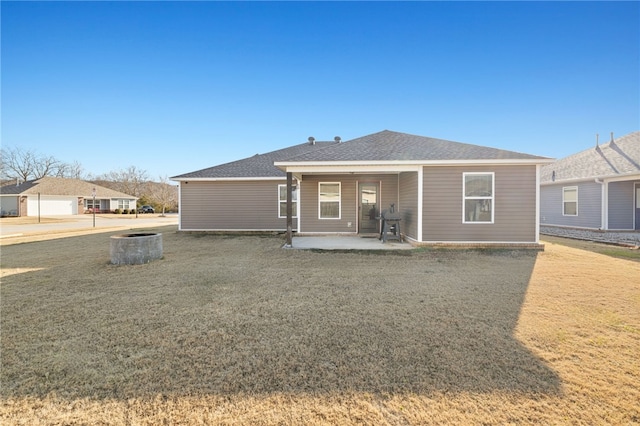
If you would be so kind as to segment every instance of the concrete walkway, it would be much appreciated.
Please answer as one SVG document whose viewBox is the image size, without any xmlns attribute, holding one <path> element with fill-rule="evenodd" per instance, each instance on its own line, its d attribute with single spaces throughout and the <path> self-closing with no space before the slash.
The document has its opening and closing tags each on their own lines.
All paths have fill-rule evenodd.
<svg viewBox="0 0 640 426">
<path fill-rule="evenodd" d="M 415 248 L 410 244 L 405 242 L 401 243 L 395 240 L 385 242 L 385 243 L 374 237 L 342 236 L 295 236 L 292 240 L 292 249 L 309 249 L 332 250 L 409 250 Z"/>
</svg>

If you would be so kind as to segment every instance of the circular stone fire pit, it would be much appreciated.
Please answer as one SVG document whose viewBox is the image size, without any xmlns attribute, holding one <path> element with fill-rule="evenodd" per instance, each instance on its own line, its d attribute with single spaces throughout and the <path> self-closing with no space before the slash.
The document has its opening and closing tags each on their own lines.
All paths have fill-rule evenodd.
<svg viewBox="0 0 640 426">
<path fill-rule="evenodd" d="M 135 233 L 131 234 L 116 235 L 111 237 L 110 252 L 112 264 L 121 265 L 125 265 L 144 264 L 156 259 L 161 259 L 163 252 L 162 237 L 162 233 Z"/>
</svg>

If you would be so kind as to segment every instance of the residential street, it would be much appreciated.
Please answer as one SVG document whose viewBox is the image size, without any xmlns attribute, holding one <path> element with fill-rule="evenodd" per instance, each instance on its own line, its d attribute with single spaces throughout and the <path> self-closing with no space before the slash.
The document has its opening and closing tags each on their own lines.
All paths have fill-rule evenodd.
<svg viewBox="0 0 640 426">
<path fill-rule="evenodd" d="M 47 217 L 41 218 L 39 223 L 37 217 L 8 218 L 0 218 L 0 241 L 5 244 L 9 243 L 14 239 L 29 236 L 45 236 L 53 234 L 102 231 L 120 229 L 173 225 L 178 223 L 178 214 L 168 214 L 163 217 L 158 214 L 151 215 L 147 214 L 129 215 L 118 215 L 112 214 L 95 216 L 95 230 L 93 224 L 94 217 L 90 214 L 83 215 Z"/>
</svg>

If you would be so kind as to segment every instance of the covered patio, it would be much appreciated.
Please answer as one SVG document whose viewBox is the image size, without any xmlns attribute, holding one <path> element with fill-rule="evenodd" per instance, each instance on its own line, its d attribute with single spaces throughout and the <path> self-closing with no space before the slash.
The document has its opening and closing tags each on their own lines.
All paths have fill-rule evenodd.
<svg viewBox="0 0 640 426">
<path fill-rule="evenodd" d="M 384 242 L 384 243 L 375 236 L 352 236 L 335 235 L 331 236 L 293 236 L 291 246 L 285 245 L 285 247 L 292 249 L 307 249 L 330 250 L 410 250 L 416 248 L 409 243 L 405 242 L 400 242 L 396 240 Z"/>
</svg>

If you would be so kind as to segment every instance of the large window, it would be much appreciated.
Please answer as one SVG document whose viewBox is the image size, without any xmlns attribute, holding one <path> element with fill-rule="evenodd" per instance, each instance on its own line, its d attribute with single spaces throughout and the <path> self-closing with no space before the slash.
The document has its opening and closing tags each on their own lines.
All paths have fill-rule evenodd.
<svg viewBox="0 0 640 426">
<path fill-rule="evenodd" d="M 120 199 L 118 201 L 118 208 L 121 210 L 128 209 L 126 210 L 130 209 L 130 200 Z"/>
<path fill-rule="evenodd" d="M 287 190 L 287 185 L 278 185 L 278 197 L 279 209 L 278 218 L 286 218 L 286 212 Z M 297 192 L 297 188 L 295 185 L 292 190 L 292 217 L 297 218 L 297 203 L 298 197 Z"/>
<path fill-rule="evenodd" d="M 494 172 L 487 173 L 463 173 L 463 223 L 494 223 Z"/>
<path fill-rule="evenodd" d="M 563 187 L 563 215 L 568 216 L 578 216 L 578 188 L 574 186 L 575 187 Z"/>
<path fill-rule="evenodd" d="M 341 215 L 341 184 L 338 182 L 326 182 L 328 183 L 319 182 L 319 219 L 340 219 Z"/>
<path fill-rule="evenodd" d="M 85 198 L 85 209 L 94 209 L 99 210 L 100 208 L 100 200 L 95 199 L 95 206 L 94 204 L 94 200 L 91 198 Z"/>
</svg>

